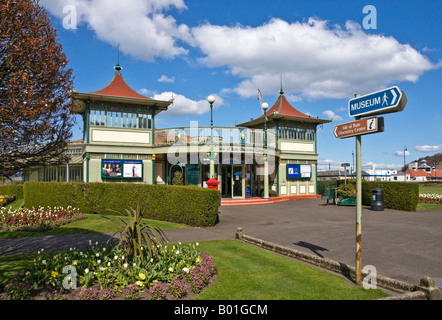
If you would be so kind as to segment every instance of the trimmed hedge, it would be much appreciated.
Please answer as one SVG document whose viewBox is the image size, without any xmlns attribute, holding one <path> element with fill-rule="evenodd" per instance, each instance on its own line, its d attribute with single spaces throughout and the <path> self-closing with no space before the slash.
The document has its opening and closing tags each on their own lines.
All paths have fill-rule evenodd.
<svg viewBox="0 0 442 320">
<path fill-rule="evenodd" d="M 362 204 L 364 205 L 371 206 L 372 196 L 372 189 L 379 188 L 383 189 L 384 195 L 384 204 L 385 208 L 407 211 L 416 211 L 416 208 L 419 201 L 419 183 L 403 182 L 381 181 L 370 181 L 362 180 Z M 330 188 L 335 188 L 344 183 L 344 180 L 332 180 L 328 181 L 318 181 L 318 194 L 322 194 L 326 184 L 330 184 Z M 351 183 L 356 185 L 356 181 L 353 179 L 347 179 L 347 183 Z"/>
<path fill-rule="evenodd" d="M 16 197 L 16 199 L 23 199 L 23 185 L 19 184 L 21 185 L 1 185 L 0 188 L 0 194 L 6 195 L 4 194 L 15 195 Z"/>
<path fill-rule="evenodd" d="M 384 197 L 384 206 L 387 208 L 408 211 L 416 211 L 417 205 L 419 201 L 419 186 L 417 183 L 403 182 L 393 182 L 363 181 L 362 188 L 362 204 L 367 205 L 371 205 L 372 193 L 372 189 L 379 188 L 383 189 Z"/>
<path fill-rule="evenodd" d="M 156 185 L 121 183 L 70 183 L 48 182 L 25 182 L 24 187 L 25 207 L 68 206 L 76 207 L 86 213 L 94 213 L 106 215 L 113 215 L 116 211 L 122 214 L 126 214 L 125 209 L 136 208 L 139 203 L 144 209 L 144 217 L 146 218 L 179 223 L 194 226 L 213 226 L 216 220 L 220 201 L 219 191 L 190 186 Z"/>
</svg>

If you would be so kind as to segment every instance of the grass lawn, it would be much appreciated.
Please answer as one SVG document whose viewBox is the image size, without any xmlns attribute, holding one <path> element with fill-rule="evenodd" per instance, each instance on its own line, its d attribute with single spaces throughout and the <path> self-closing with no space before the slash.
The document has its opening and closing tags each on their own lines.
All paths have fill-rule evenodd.
<svg viewBox="0 0 442 320">
<path fill-rule="evenodd" d="M 419 193 L 422 194 L 441 194 L 442 196 L 442 183 L 431 183 L 427 184 L 420 184 L 419 187 Z M 441 204 L 433 203 L 418 203 L 417 208 L 417 210 L 442 210 L 442 206 Z"/>
<path fill-rule="evenodd" d="M 429 183 L 427 184 L 420 184 L 419 187 L 419 193 L 424 194 L 442 194 L 442 183 Z"/>
<path fill-rule="evenodd" d="M 124 225 L 120 219 L 121 218 L 127 221 L 130 218 L 119 216 L 105 216 L 94 214 L 85 214 L 87 218 L 82 220 L 77 221 L 46 232 L 0 232 L 0 239 L 21 237 L 26 236 L 53 235 L 86 233 L 103 232 L 115 232 L 120 231 L 122 226 Z M 147 219 L 142 219 L 142 222 L 161 229 L 167 229 L 186 228 L 189 226 L 162 221 Z"/>
<path fill-rule="evenodd" d="M 372 289 L 368 290 L 361 287 L 346 284 L 344 278 L 332 274 L 300 263 L 288 258 L 271 253 L 236 240 L 224 240 L 220 241 L 207 241 L 199 243 L 200 250 L 211 255 L 216 264 L 218 273 L 216 281 L 207 289 L 194 298 L 198 300 L 370 300 L 388 296 L 384 292 Z M 33 261 L 35 254 L 0 257 L 0 284 L 4 282 L 17 271 Z"/>
<path fill-rule="evenodd" d="M 418 203 L 417 208 L 415 208 L 419 211 L 420 210 L 442 210 L 442 206 L 441 204 L 433 203 Z"/>
<path fill-rule="evenodd" d="M 196 297 L 196 299 L 207 300 L 328 300 L 347 300 L 360 299 L 364 300 L 375 299 L 387 296 L 384 292 L 346 284 L 344 278 L 306 265 L 293 260 L 255 247 L 236 240 L 226 240 L 222 241 L 206 241 L 200 243 L 201 250 L 207 251 L 217 265 L 218 275 L 216 282 L 210 287 Z"/>
</svg>

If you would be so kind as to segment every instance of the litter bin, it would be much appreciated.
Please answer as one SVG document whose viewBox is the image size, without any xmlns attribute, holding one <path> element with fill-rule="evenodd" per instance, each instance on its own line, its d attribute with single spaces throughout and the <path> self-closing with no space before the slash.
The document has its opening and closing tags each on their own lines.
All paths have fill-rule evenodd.
<svg viewBox="0 0 442 320">
<path fill-rule="evenodd" d="M 383 189 L 377 188 L 376 188 L 372 190 L 372 198 L 371 209 L 377 211 L 383 211 L 384 209 L 384 196 Z"/>
</svg>

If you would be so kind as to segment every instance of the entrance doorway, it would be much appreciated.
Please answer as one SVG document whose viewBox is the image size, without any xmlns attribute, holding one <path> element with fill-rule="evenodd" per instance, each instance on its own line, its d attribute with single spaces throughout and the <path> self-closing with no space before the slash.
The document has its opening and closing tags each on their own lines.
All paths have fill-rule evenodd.
<svg viewBox="0 0 442 320">
<path fill-rule="evenodd" d="M 222 197 L 227 198 L 244 198 L 245 194 L 244 181 L 244 173 L 245 167 L 242 165 L 232 165 L 220 165 L 219 169 L 220 171 L 219 175 L 221 178 L 221 191 Z"/>
</svg>

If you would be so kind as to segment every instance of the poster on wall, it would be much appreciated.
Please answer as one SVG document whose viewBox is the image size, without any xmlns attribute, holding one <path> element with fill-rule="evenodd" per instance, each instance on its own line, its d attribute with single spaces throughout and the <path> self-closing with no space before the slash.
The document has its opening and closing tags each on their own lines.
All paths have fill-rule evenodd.
<svg viewBox="0 0 442 320">
<path fill-rule="evenodd" d="M 121 178 L 121 173 L 122 161 L 120 160 L 113 160 L 103 159 L 102 162 L 102 178 Z"/>
<path fill-rule="evenodd" d="M 142 160 L 128 160 L 106 159 L 102 159 L 102 171 L 101 176 L 103 179 L 112 178 L 143 178 L 142 164 Z"/>
<path fill-rule="evenodd" d="M 125 160 L 123 163 L 123 178 L 142 178 L 142 161 L 140 160 Z"/>
<path fill-rule="evenodd" d="M 311 170 L 311 165 L 300 165 L 300 170 L 301 178 L 310 178 L 312 177 Z"/>
</svg>

